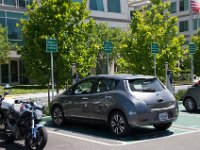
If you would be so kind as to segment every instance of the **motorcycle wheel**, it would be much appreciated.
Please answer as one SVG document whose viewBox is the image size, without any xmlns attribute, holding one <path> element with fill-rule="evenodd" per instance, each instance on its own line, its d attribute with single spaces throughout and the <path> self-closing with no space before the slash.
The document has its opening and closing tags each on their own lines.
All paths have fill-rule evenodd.
<svg viewBox="0 0 200 150">
<path fill-rule="evenodd" d="M 10 144 L 14 142 L 15 138 L 14 136 L 6 136 L 5 141 L 6 143 Z"/>
<path fill-rule="evenodd" d="M 25 146 L 27 150 L 44 150 L 42 149 L 46 146 L 47 140 L 47 132 L 45 128 L 43 127 L 42 127 L 38 129 L 37 132 L 36 139 L 33 138 L 30 132 L 30 135 L 29 133 L 25 140 Z"/>
</svg>

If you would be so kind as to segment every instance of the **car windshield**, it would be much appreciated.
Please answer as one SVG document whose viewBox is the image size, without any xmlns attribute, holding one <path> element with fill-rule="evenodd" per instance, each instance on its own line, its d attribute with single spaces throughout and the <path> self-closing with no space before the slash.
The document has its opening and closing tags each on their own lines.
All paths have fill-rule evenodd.
<svg viewBox="0 0 200 150">
<path fill-rule="evenodd" d="M 127 81 L 129 82 L 129 84 L 131 91 L 135 91 L 148 92 L 154 92 L 163 90 L 164 88 L 163 86 L 158 79 L 154 78 L 150 78 L 152 79 L 136 79 Z"/>
</svg>

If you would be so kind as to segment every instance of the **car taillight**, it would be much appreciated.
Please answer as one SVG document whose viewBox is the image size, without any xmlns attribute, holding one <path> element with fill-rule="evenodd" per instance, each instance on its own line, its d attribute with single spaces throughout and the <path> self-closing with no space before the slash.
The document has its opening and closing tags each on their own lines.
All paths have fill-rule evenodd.
<svg viewBox="0 0 200 150">
<path fill-rule="evenodd" d="M 200 80 L 196 82 L 191 86 L 196 87 L 200 85 Z"/>
</svg>

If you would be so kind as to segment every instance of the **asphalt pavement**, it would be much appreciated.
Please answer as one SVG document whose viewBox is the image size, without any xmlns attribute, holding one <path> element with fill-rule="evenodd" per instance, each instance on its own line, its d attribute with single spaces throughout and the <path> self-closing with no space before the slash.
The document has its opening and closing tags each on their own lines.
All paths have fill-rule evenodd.
<svg viewBox="0 0 200 150">
<path fill-rule="evenodd" d="M 177 121 L 173 123 L 172 127 L 167 130 L 163 132 L 155 130 L 152 126 L 138 127 L 133 129 L 128 137 L 118 138 L 113 136 L 107 127 L 94 125 L 69 122 L 64 126 L 58 128 L 53 125 L 50 117 L 46 118 L 43 123 L 47 129 L 48 135 L 48 141 L 46 146 L 44 150 L 81 150 L 136 150 L 136 149 L 143 150 L 199 150 L 200 145 L 199 141 L 200 137 L 200 111 L 195 113 L 190 113 L 186 112 L 182 104 L 179 104 L 180 112 Z M 16 141 L 12 144 L 6 144 L 4 141 L 0 140 L 0 150 L 25 150 L 24 145 L 24 141 Z"/>
</svg>

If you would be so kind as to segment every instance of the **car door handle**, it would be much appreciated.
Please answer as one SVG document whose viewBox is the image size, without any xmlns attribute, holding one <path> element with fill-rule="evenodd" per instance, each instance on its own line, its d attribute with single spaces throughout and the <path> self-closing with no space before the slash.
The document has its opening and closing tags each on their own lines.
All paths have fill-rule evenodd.
<svg viewBox="0 0 200 150">
<path fill-rule="evenodd" d="M 86 97 L 84 97 L 80 100 L 88 100 L 88 98 Z"/>
<path fill-rule="evenodd" d="M 105 99 L 111 99 L 113 97 L 109 96 L 105 96 Z"/>
</svg>

